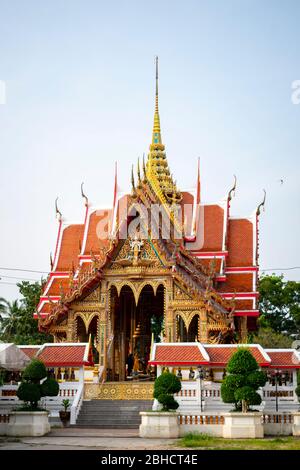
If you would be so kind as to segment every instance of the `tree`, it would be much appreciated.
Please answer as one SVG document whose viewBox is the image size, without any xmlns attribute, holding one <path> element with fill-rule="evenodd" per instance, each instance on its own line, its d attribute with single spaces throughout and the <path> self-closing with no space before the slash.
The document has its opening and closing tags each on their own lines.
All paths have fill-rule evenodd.
<svg viewBox="0 0 300 470">
<path fill-rule="evenodd" d="M 267 380 L 265 373 L 259 370 L 259 366 L 249 350 L 245 348 L 238 348 L 237 352 L 232 355 L 227 365 L 227 371 L 229 375 L 226 376 L 221 386 L 221 396 L 224 403 L 233 403 L 236 410 L 248 411 L 250 405 L 259 405 L 261 402 L 261 397 L 257 392 L 258 388 L 264 386 Z"/>
<path fill-rule="evenodd" d="M 21 318 L 20 320 L 21 309 L 19 305 L 18 300 L 11 302 L 6 301 L 5 299 L 0 299 L 1 305 L 1 331 L 4 337 L 10 337 L 16 334 L 21 325 Z"/>
<path fill-rule="evenodd" d="M 38 403 L 42 396 L 57 396 L 59 392 L 59 384 L 52 378 L 47 378 L 47 371 L 43 362 L 37 359 L 33 359 L 24 370 L 22 376 L 22 381 L 17 391 L 17 395 L 19 399 L 25 402 L 25 409 L 32 411 L 38 411 Z M 40 382 L 46 378 L 42 383 Z"/>
<path fill-rule="evenodd" d="M 260 344 L 263 348 L 291 348 L 292 343 L 293 339 L 286 335 L 279 333 L 275 332 L 272 328 L 268 327 L 261 327 L 255 334 L 251 334 L 249 338 L 249 343 L 256 343 Z"/>
<path fill-rule="evenodd" d="M 27 281 L 24 281 L 18 284 L 19 289 L 22 296 L 20 302 L 16 300 L 10 303 L 4 299 L 0 299 L 0 323 L 0 340 L 17 344 L 39 344 L 53 341 L 52 336 L 39 332 L 38 327 L 38 321 L 33 318 L 33 314 L 36 310 L 41 293 L 41 285 L 39 282 L 31 283 Z"/>
<path fill-rule="evenodd" d="M 174 398 L 174 393 L 178 393 L 181 389 L 181 383 L 178 377 L 173 374 L 169 372 L 164 372 L 155 380 L 154 387 L 154 391 L 153 395 L 158 401 L 162 406 L 162 410 L 165 411 L 172 410 L 176 410 L 179 406 L 178 402 Z"/>
<path fill-rule="evenodd" d="M 260 295 L 259 304 L 259 308 L 261 313 L 260 322 L 261 326 L 271 328 L 278 333 L 282 333 L 293 338 L 294 339 L 300 337 L 300 282 L 292 281 L 284 281 L 283 275 L 279 276 L 273 274 L 271 275 L 262 276 L 259 282 L 259 291 Z"/>
</svg>

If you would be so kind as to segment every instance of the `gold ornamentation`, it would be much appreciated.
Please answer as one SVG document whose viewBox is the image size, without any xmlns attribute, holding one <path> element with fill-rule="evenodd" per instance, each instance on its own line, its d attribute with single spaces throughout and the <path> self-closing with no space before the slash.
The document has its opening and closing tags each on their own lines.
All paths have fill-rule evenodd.
<svg viewBox="0 0 300 470">
<path fill-rule="evenodd" d="M 84 393 L 85 399 L 120 400 L 153 400 L 153 394 L 154 384 L 150 382 L 146 383 L 115 382 L 109 382 L 102 384 L 86 384 Z"/>
</svg>

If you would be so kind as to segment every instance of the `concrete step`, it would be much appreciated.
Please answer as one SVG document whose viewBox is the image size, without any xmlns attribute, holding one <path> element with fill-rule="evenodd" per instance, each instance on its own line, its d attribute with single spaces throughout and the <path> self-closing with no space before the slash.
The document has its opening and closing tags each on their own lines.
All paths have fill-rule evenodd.
<svg viewBox="0 0 300 470">
<path fill-rule="evenodd" d="M 84 400 L 76 423 L 76 427 L 89 427 L 113 429 L 135 429 L 139 427 L 141 420 L 139 412 L 145 410 L 151 410 L 153 402 L 148 400 L 89 400 L 91 401 Z"/>
</svg>

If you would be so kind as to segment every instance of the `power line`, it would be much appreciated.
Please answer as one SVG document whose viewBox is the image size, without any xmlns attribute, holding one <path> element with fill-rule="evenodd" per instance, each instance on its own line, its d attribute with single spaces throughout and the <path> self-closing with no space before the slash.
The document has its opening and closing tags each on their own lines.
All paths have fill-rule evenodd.
<svg viewBox="0 0 300 470">
<path fill-rule="evenodd" d="M 7 276 L 0 274 L 0 281 L 3 278 L 14 279 L 28 281 L 34 281 L 38 282 L 39 280 L 31 278 L 13 277 L 15 276 Z"/>
<path fill-rule="evenodd" d="M 14 268 L 0 267 L 0 270 L 15 271 L 28 272 L 42 274 L 48 274 L 48 272 L 44 271 L 30 270 L 28 269 Z"/>
<path fill-rule="evenodd" d="M 16 268 L 0 267 L 0 270 L 11 271 L 25 272 L 41 274 L 49 274 L 49 272 L 47 271 L 32 270 L 28 269 Z M 295 270 L 300 269 L 300 266 L 291 266 L 293 267 L 279 268 L 270 268 L 260 269 L 260 272 L 275 271 L 284 271 Z M 3 274 L 2 278 L 3 277 L 14 279 L 19 279 L 35 281 L 35 279 L 24 278 L 5 276 Z M 1 274 L 0 277 L 1 279 Z"/>
<path fill-rule="evenodd" d="M 12 285 L 17 287 L 17 284 L 16 283 L 4 282 L 1 281 L 0 284 L 0 286 L 4 284 L 7 285 Z"/>
<path fill-rule="evenodd" d="M 260 270 L 261 272 L 270 271 L 286 271 L 291 270 L 300 269 L 300 266 L 294 266 L 296 267 L 280 268 L 269 268 Z"/>
</svg>

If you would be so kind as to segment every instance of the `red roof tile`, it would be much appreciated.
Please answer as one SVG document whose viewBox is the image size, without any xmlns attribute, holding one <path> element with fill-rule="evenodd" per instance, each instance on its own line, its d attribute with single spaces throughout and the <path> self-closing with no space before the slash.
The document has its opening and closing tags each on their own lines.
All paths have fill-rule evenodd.
<svg viewBox="0 0 300 470">
<path fill-rule="evenodd" d="M 271 367 L 282 367 L 286 366 L 289 367 L 298 366 L 299 368 L 300 363 L 299 359 L 296 355 L 293 350 L 282 351 L 266 350 L 267 353 L 270 357 L 272 362 L 271 363 Z"/>
<path fill-rule="evenodd" d="M 84 226 L 83 224 L 78 224 L 74 225 L 71 225 L 63 229 L 63 231 L 59 254 L 58 255 L 58 260 L 56 268 L 56 271 L 68 271 L 72 269 L 73 264 L 75 268 L 78 264 L 78 256 L 80 252 L 80 245 L 82 241 Z"/>
<path fill-rule="evenodd" d="M 36 355 L 39 350 L 39 348 L 42 346 L 38 346 L 34 347 L 35 346 L 30 347 L 26 347 L 18 346 L 21 351 L 25 354 L 31 359 L 32 358 Z"/>
<path fill-rule="evenodd" d="M 201 251 L 217 251 L 222 250 L 223 238 L 224 209 L 218 205 L 204 205 L 204 244 Z"/>
<path fill-rule="evenodd" d="M 64 345 L 55 343 L 52 345 L 45 345 L 40 351 L 37 358 L 44 362 L 47 367 L 54 367 L 81 366 L 89 363 L 85 359 L 85 354 L 87 345 Z"/>
<path fill-rule="evenodd" d="M 95 254 L 99 253 L 100 246 L 108 246 L 108 226 L 109 218 L 111 214 L 111 210 L 104 209 L 102 210 L 96 211 L 91 214 L 89 220 L 88 232 L 85 246 L 84 255 L 90 255 L 91 251 Z"/>
<path fill-rule="evenodd" d="M 228 346 L 224 345 L 225 346 L 204 346 L 210 358 L 210 363 L 223 365 L 227 364 L 231 357 L 237 350 L 239 346 L 237 345 L 232 346 Z M 268 362 L 260 350 L 257 346 L 248 346 L 248 348 L 256 360 L 260 365 L 269 363 Z"/>
<path fill-rule="evenodd" d="M 172 364 L 197 363 L 195 364 L 203 363 L 207 363 L 207 360 L 203 356 L 197 345 L 189 345 L 185 346 L 181 344 L 182 345 L 167 345 L 165 346 L 157 344 L 156 346 L 155 357 L 152 363 L 167 364 Z"/>
<path fill-rule="evenodd" d="M 253 288 L 253 273 L 237 273 L 233 274 L 227 273 L 226 276 L 226 281 L 219 286 L 218 291 L 221 292 L 252 292 Z"/>
<path fill-rule="evenodd" d="M 229 220 L 228 239 L 228 251 L 229 253 L 227 261 L 227 266 L 237 266 L 241 267 L 246 266 L 252 266 L 253 262 L 253 226 L 252 222 L 247 219 L 233 219 Z"/>
</svg>

